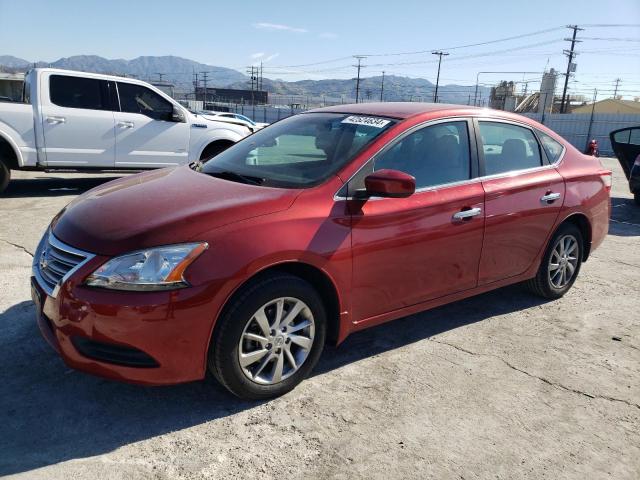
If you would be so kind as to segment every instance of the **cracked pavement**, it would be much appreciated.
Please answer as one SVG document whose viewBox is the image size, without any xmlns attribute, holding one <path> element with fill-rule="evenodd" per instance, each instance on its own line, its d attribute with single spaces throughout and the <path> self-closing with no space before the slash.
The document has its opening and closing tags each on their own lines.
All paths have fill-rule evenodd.
<svg viewBox="0 0 640 480">
<path fill-rule="evenodd" d="M 612 222 L 608 238 L 584 266 L 573 289 L 559 301 L 544 302 L 515 285 L 352 335 L 340 348 L 327 348 L 314 374 L 289 395 L 269 402 L 239 402 L 210 380 L 172 387 L 150 388 L 107 381 L 69 370 L 39 336 L 29 292 L 31 255 L 50 219 L 77 194 L 113 177 L 108 175 L 78 175 L 17 172 L 6 196 L 0 198 L 0 311 L 0 476 L 23 479 L 220 478 L 324 478 L 347 479 L 427 478 L 640 479 L 640 297 L 637 292 L 640 276 L 640 208 L 634 205 L 616 160 L 602 159 L 614 172 Z"/>
</svg>

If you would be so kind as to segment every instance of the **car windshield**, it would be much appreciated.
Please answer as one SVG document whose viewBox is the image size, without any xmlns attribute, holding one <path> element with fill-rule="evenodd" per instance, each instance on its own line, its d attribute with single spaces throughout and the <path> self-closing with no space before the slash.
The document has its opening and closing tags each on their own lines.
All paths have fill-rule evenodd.
<svg viewBox="0 0 640 480">
<path fill-rule="evenodd" d="M 199 170 L 204 173 L 229 180 L 275 187 L 304 188 L 319 184 L 338 171 L 383 132 L 395 124 L 394 120 L 379 117 L 330 113 L 305 113 L 285 119 L 255 133 L 206 162 Z"/>
</svg>

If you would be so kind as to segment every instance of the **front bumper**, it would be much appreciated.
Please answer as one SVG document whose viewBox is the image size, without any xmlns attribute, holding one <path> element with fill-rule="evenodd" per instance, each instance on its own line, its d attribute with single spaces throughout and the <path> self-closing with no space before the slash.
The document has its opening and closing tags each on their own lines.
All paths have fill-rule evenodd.
<svg viewBox="0 0 640 480">
<path fill-rule="evenodd" d="M 82 267 L 60 287 L 55 297 L 49 296 L 33 276 L 31 282 L 38 324 L 45 339 L 57 351 L 68 366 L 91 374 L 122 381 L 151 385 L 174 384 L 202 379 L 205 375 L 208 346 L 216 309 L 211 300 L 214 296 L 204 287 L 192 287 L 178 290 L 158 292 L 124 292 L 86 287 L 80 282 L 106 259 L 97 257 Z"/>
</svg>

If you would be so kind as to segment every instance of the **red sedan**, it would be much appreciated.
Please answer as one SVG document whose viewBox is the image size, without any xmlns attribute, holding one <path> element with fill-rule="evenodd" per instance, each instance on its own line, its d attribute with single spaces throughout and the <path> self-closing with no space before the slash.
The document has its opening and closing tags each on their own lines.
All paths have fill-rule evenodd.
<svg viewBox="0 0 640 480">
<path fill-rule="evenodd" d="M 268 398 L 289 391 L 312 371 L 326 342 L 340 343 L 352 332 L 513 283 L 524 282 L 536 294 L 553 300 L 565 294 L 575 282 L 582 263 L 603 240 L 608 228 L 611 171 L 603 169 L 597 158 L 584 155 L 544 126 L 520 116 L 491 110 L 438 104 L 386 103 L 328 107 L 288 118 L 250 136 L 204 164 L 158 170 L 116 180 L 81 195 L 54 218 L 34 258 L 32 289 L 41 331 L 70 367 L 106 377 L 144 384 L 168 384 L 202 379 L 208 370 L 230 391 L 243 398 Z"/>
</svg>

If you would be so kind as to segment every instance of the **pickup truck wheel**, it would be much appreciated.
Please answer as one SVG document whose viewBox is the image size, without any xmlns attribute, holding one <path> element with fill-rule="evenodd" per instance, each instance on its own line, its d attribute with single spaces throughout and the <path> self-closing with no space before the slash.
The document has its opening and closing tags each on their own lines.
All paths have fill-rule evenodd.
<svg viewBox="0 0 640 480">
<path fill-rule="evenodd" d="M 211 343 L 208 363 L 209 369 L 221 384 L 240 398 L 257 400 L 275 397 L 290 391 L 308 375 L 317 362 L 323 349 L 326 332 L 326 314 L 321 297 L 309 283 L 298 277 L 283 273 L 266 276 L 245 286 L 232 300 L 218 320 Z"/>
<path fill-rule="evenodd" d="M 4 191 L 8 185 L 11 177 L 11 171 L 4 161 L 0 159 L 0 193 Z"/>
<path fill-rule="evenodd" d="M 233 142 L 229 141 L 218 141 L 210 144 L 204 149 L 199 159 L 204 163 L 214 157 L 234 144 Z"/>
</svg>

